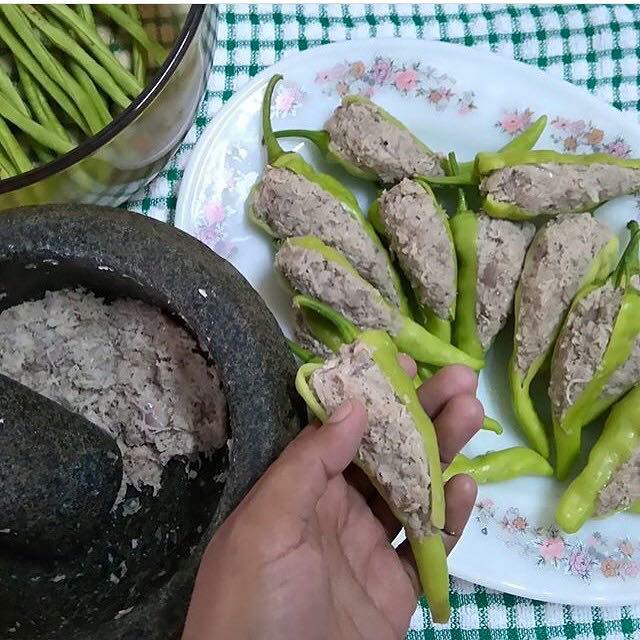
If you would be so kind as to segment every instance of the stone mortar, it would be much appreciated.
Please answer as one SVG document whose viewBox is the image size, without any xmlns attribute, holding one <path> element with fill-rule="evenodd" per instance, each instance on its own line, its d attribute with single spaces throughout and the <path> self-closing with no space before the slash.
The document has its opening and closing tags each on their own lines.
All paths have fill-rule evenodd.
<svg viewBox="0 0 640 640">
<path fill-rule="evenodd" d="M 124 517 L 120 508 L 94 539 L 70 557 L 46 562 L 0 549 L 0 639 L 64 640 L 171 640 L 179 638 L 199 561 L 210 538 L 263 472 L 301 428 L 306 412 L 294 389 L 295 363 L 276 322 L 261 299 L 234 267 L 192 237 L 172 227 L 134 213 L 97 206 L 57 205 L 3 211 L 0 220 L 0 311 L 24 301 L 41 297 L 45 291 L 81 286 L 109 299 L 132 296 L 161 308 L 185 326 L 210 355 L 220 374 L 229 409 L 230 451 L 219 451 L 212 460 L 204 461 L 196 479 L 188 479 L 181 461 L 169 463 L 163 478 L 163 488 L 157 496 L 133 493 L 142 505 L 138 513 Z"/>
</svg>

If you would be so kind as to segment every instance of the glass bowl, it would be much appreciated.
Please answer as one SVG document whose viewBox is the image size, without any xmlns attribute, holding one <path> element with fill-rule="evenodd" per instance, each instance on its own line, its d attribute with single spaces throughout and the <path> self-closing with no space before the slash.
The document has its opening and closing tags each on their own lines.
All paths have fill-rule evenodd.
<svg viewBox="0 0 640 640">
<path fill-rule="evenodd" d="M 206 86 L 206 79 L 211 67 L 216 38 L 218 12 L 215 5 L 140 5 L 141 13 L 148 15 L 163 41 L 171 40 L 169 55 L 137 98 L 98 134 L 83 141 L 70 152 L 28 172 L 0 181 L 0 209 L 25 205 L 79 202 L 117 206 L 129 198 L 158 174 L 183 139 L 190 127 Z"/>
</svg>

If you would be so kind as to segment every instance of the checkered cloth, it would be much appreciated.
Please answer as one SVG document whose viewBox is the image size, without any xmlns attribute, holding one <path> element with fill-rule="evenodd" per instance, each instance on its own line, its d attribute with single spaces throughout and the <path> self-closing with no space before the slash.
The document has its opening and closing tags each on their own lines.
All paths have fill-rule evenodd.
<svg viewBox="0 0 640 640">
<path fill-rule="evenodd" d="M 282 57 L 299 50 L 334 41 L 372 37 L 400 37 L 444 40 L 488 50 L 534 65 L 583 87 L 622 110 L 640 111 L 640 7 L 591 5 L 538 6 L 472 5 L 220 5 L 217 48 L 206 94 L 190 131 L 169 165 L 141 194 L 128 203 L 127 208 L 173 223 L 178 187 L 192 148 L 205 127 L 225 102 L 253 76 Z M 595 608 L 548 605 L 494 592 L 457 580 L 452 580 L 452 619 L 448 626 L 432 626 L 427 608 L 420 606 L 413 618 L 408 639 L 512 640 L 551 640 L 555 638 L 635 638 L 640 640 L 640 606 L 617 608 Z"/>
</svg>

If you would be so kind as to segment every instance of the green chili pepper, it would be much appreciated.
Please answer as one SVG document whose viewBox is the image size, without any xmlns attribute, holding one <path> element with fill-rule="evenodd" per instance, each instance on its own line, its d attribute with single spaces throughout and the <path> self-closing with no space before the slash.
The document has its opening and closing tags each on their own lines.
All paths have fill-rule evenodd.
<svg viewBox="0 0 640 640">
<path fill-rule="evenodd" d="M 640 446 L 640 387 L 637 387 L 614 406 L 606 422 L 602 433 L 590 452 L 587 464 L 581 473 L 572 482 L 561 497 L 556 510 L 556 520 L 563 530 L 570 533 L 576 532 L 596 511 L 599 494 L 614 477 L 616 473 L 631 457 Z M 635 509 L 637 504 L 630 505 Z"/>
<path fill-rule="evenodd" d="M 438 445 L 433 424 L 420 405 L 411 380 L 398 362 L 398 352 L 386 333 L 379 331 L 365 331 L 358 336 L 358 341 L 365 345 L 371 350 L 374 363 L 390 385 L 397 400 L 405 406 L 422 440 L 430 479 L 430 500 L 429 523 L 425 523 L 433 533 L 420 535 L 407 529 L 407 536 L 411 545 L 423 589 L 435 621 L 443 622 L 449 619 L 448 576 L 446 553 L 440 532 L 445 525 L 445 510 L 444 493 Z M 301 367 L 296 378 L 296 388 L 311 410 L 323 423 L 328 419 L 327 413 L 309 384 L 312 373 L 323 365 L 307 364 Z M 400 522 L 407 525 L 408 516 L 382 491 L 383 497 Z M 375 477 L 375 469 L 368 468 L 356 458 L 357 462 L 379 488 L 381 488 Z"/>
<path fill-rule="evenodd" d="M 513 410 L 521 429 L 534 449 L 548 459 L 550 452 L 546 429 L 537 412 L 530 394 L 530 385 L 547 360 L 553 349 L 560 327 L 556 330 L 548 346 L 532 363 L 524 376 L 519 370 L 517 362 L 517 347 L 516 338 L 519 332 L 520 305 L 522 294 L 522 279 L 516 291 L 515 306 L 514 348 L 509 365 L 509 378 Z M 616 237 L 612 237 L 609 241 L 598 253 L 592 262 L 587 274 L 582 279 L 580 289 L 600 280 L 608 274 L 616 258 L 618 251 L 618 242 Z M 535 237 L 525 259 L 525 271 L 529 260 L 535 260 L 533 248 L 536 242 Z M 537 233 L 544 233 L 544 228 Z"/>
<path fill-rule="evenodd" d="M 605 394 L 605 389 L 613 374 L 631 357 L 635 343 L 640 337 L 640 293 L 633 284 L 633 276 L 640 276 L 640 225 L 632 220 L 627 226 L 631 234 L 630 240 L 621 258 L 618 266 L 605 281 L 586 287 L 577 295 L 567 316 L 561 333 L 568 331 L 567 327 L 574 311 L 581 301 L 598 290 L 608 286 L 623 290 L 621 304 L 613 323 L 609 340 L 598 368 L 593 377 L 586 385 L 580 395 L 561 417 L 554 414 L 554 433 L 556 444 L 556 472 L 559 479 L 565 479 L 579 454 L 581 441 L 581 430 L 598 417 L 624 394 L 628 388 L 613 394 Z M 552 370 L 558 351 L 557 345 L 551 365 Z M 628 387 L 635 386 L 640 380 L 631 383 Z"/>
<path fill-rule="evenodd" d="M 376 256 L 380 256 L 385 266 L 385 281 L 376 281 L 371 283 L 382 290 L 384 285 L 390 287 L 389 295 L 384 291 L 385 297 L 398 306 L 402 313 L 408 314 L 409 310 L 407 301 L 400 278 L 393 266 L 390 258 L 376 233 L 363 214 L 356 198 L 352 193 L 332 176 L 318 172 L 298 154 L 284 151 L 273 134 L 271 122 L 271 106 L 272 96 L 276 85 L 282 79 L 282 75 L 275 75 L 270 80 L 266 88 L 263 100 L 262 113 L 263 141 L 267 151 L 267 160 L 270 167 L 285 169 L 299 176 L 308 182 L 318 187 L 339 204 L 345 215 L 350 217 L 362 229 Z M 282 235 L 277 233 L 255 209 L 255 195 L 262 183 L 262 179 L 253 188 L 247 202 L 249 218 L 259 227 L 272 237 L 284 240 Z M 322 229 L 318 221 L 310 216 L 308 221 L 307 234 L 319 234 Z M 341 250 L 346 245 L 345 238 L 325 237 L 322 240 Z M 351 254 L 351 260 L 355 261 L 356 256 Z"/>
<path fill-rule="evenodd" d="M 369 212 L 369 217 L 373 219 L 374 228 L 386 238 L 404 273 L 410 283 L 419 306 L 421 315 L 424 319 L 424 326 L 432 334 L 447 342 L 451 342 L 451 323 L 456 313 L 456 301 L 455 294 L 448 310 L 447 318 L 440 316 L 428 304 L 424 290 L 434 286 L 440 286 L 440 283 L 424 283 L 424 270 L 420 267 L 416 268 L 406 256 L 411 239 L 406 240 L 406 233 L 401 229 L 396 228 L 395 222 L 390 220 L 384 209 L 385 196 L 387 192 L 383 192 Z M 435 213 L 447 236 L 454 263 L 453 281 L 449 286 L 455 290 L 457 286 L 457 265 L 455 259 L 455 248 L 447 214 L 438 203 L 430 186 L 424 180 L 416 179 L 411 181 L 424 191 L 431 202 Z M 428 262 L 438 258 L 438 256 L 422 256 L 422 262 Z M 404 183 L 393 188 L 401 188 Z M 424 219 L 422 223 L 429 224 Z"/>
<path fill-rule="evenodd" d="M 353 176 L 369 181 L 378 182 L 385 182 L 374 168 L 353 161 L 342 154 L 332 142 L 329 133 L 324 130 L 316 130 L 291 129 L 274 132 L 275 138 L 295 137 L 307 139 L 315 145 L 329 163 L 338 164 Z M 342 98 L 342 106 L 345 107 L 351 104 L 363 104 L 374 109 L 381 120 L 391 124 L 404 133 L 408 133 L 416 144 L 426 154 L 436 157 L 435 153 L 409 130 L 405 125 L 379 106 L 367 98 L 355 95 L 349 95 Z"/>
<path fill-rule="evenodd" d="M 298 247 L 318 254 L 327 265 L 352 278 L 355 283 L 370 295 L 376 306 L 375 312 L 383 312 L 389 320 L 389 327 L 385 324 L 376 327 L 390 332 L 392 338 L 398 349 L 418 361 L 439 366 L 451 364 L 463 364 L 478 371 L 485 364 L 482 360 L 473 358 L 450 344 L 438 338 L 409 318 L 401 314 L 381 296 L 379 292 L 363 279 L 343 255 L 317 238 L 310 236 L 286 239 L 279 251 L 275 261 L 289 247 Z M 337 323 L 341 310 L 335 311 L 327 306 L 328 317 Z M 335 301 L 348 313 L 349 300 Z M 355 318 L 351 317 L 348 321 L 353 322 Z M 299 292 L 307 294 L 307 290 Z M 319 300 L 323 303 L 331 301 Z M 372 327 L 361 326 L 363 329 Z"/>
<path fill-rule="evenodd" d="M 307 349 L 306 349 L 299 344 L 292 340 L 287 339 L 287 343 L 291 352 L 299 359 L 304 363 L 317 363 L 321 362 L 321 359 Z"/>
<path fill-rule="evenodd" d="M 486 336 L 484 346 L 478 326 L 478 261 L 479 257 L 478 244 L 481 220 L 486 220 L 486 216 L 482 218 L 468 207 L 463 189 L 458 189 L 457 209 L 450 222 L 451 230 L 457 254 L 458 272 L 458 302 L 453 330 L 454 344 L 459 348 L 475 357 L 484 358 L 486 351 L 493 341 L 495 335 Z M 448 173 L 457 175 L 460 170 L 454 153 L 450 153 L 448 159 Z M 526 138 L 527 142 L 537 140 L 541 132 L 536 129 L 536 137 Z M 516 281 L 510 294 L 509 307 L 511 306 L 511 299 L 515 293 Z M 521 229 L 523 240 L 527 238 L 528 230 Z M 529 224 L 531 237 L 533 237 L 534 228 Z M 503 326 L 499 324 L 494 328 L 499 332 Z M 543 120 L 543 128 L 547 118 L 543 117 L 536 122 Z M 506 322 L 506 313 L 503 318 Z M 535 123 L 530 129 L 535 128 Z"/>
<path fill-rule="evenodd" d="M 618 167 L 632 169 L 640 169 L 640 159 L 625 159 L 603 153 L 585 154 L 565 154 L 549 150 L 511 150 L 494 153 L 481 152 L 476 155 L 474 170 L 474 181 L 479 183 L 483 192 L 483 180 L 499 170 L 530 165 L 546 165 L 550 164 L 587 166 L 595 164 L 612 165 Z M 563 213 L 575 213 L 592 211 L 608 199 L 637 191 L 639 180 L 629 183 L 628 189 L 622 188 L 614 194 L 601 201 L 585 200 L 583 204 L 562 204 L 540 211 L 531 211 L 517 203 L 494 198 L 488 191 L 484 194 L 483 207 L 487 214 L 493 217 L 515 220 L 527 220 L 539 215 L 555 215 Z M 583 189 L 579 181 L 572 189 Z M 583 190 L 586 197 L 590 194 Z"/>
<path fill-rule="evenodd" d="M 322 303 L 303 295 L 296 295 L 293 300 L 294 307 L 301 311 L 306 326 L 312 336 L 336 354 L 342 345 L 350 343 L 357 338 L 358 330 L 354 325 L 335 313 Z M 433 376 L 434 372 L 426 363 L 416 362 L 417 374 L 414 380 L 417 389 L 424 381 Z M 502 426 L 495 420 L 489 417 L 485 417 L 482 428 L 500 435 L 503 431 Z M 322 360 L 306 350 L 317 361 Z M 295 345 L 301 349 L 300 345 Z"/>
<path fill-rule="evenodd" d="M 535 145 L 541 136 L 545 129 L 548 122 L 547 115 L 541 116 L 518 135 L 498 150 L 498 153 L 506 153 L 525 152 L 531 150 Z M 459 163 L 459 171 L 454 175 L 462 175 L 469 181 L 462 184 L 470 184 L 473 180 L 472 176 L 475 164 L 475 159 L 471 161 Z"/>
<path fill-rule="evenodd" d="M 446 482 L 455 475 L 464 474 L 469 475 L 475 479 L 478 484 L 496 483 L 524 476 L 553 476 L 553 469 L 547 460 L 534 450 L 524 447 L 513 447 L 504 450 L 494 451 L 472 458 L 466 456 L 462 454 L 458 454 L 444 472 L 443 478 Z"/>
</svg>

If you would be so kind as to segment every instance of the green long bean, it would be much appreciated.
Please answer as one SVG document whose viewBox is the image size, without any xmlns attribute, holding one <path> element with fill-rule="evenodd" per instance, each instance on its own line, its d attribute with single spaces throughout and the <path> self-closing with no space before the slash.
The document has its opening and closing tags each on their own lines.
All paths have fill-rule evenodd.
<svg viewBox="0 0 640 640">
<path fill-rule="evenodd" d="M 132 67 L 134 75 L 140 84 L 144 85 L 146 80 L 147 60 L 147 53 L 143 46 L 138 41 L 134 41 L 132 55 Z M 137 5 L 133 4 L 125 4 L 124 8 L 128 15 L 139 24 L 142 26 L 140 15 Z"/>
<path fill-rule="evenodd" d="M 43 5 L 46 9 L 74 31 L 80 40 L 95 57 L 125 93 L 131 97 L 137 97 L 143 88 L 136 79 L 117 59 L 106 45 L 94 27 L 90 26 L 86 21 L 66 5 Z"/>
<path fill-rule="evenodd" d="M 10 77 L 0 65 L 0 93 L 25 115 L 29 115 L 29 110 L 12 81 Z"/>
<path fill-rule="evenodd" d="M 130 100 L 115 82 L 106 70 L 94 60 L 79 46 L 75 40 L 66 34 L 63 30 L 48 22 L 36 9 L 29 5 L 24 5 L 22 10 L 28 19 L 50 40 L 53 45 L 66 53 L 85 69 L 92 79 L 96 81 L 102 88 L 120 107 L 125 108 L 130 104 Z"/>
<path fill-rule="evenodd" d="M 11 161 L 2 148 L 0 146 L 0 176 L 3 178 L 11 177 L 16 175 L 16 170 Z"/>
<path fill-rule="evenodd" d="M 59 137 L 58 135 L 22 114 L 14 107 L 4 97 L 0 96 L 0 114 L 36 141 L 59 153 L 64 154 L 71 150 L 74 146 L 72 143 Z"/>
<path fill-rule="evenodd" d="M 54 112 L 40 86 L 34 80 L 29 72 L 22 64 L 18 62 L 18 69 L 23 89 L 33 112 L 37 120 L 44 126 L 50 129 L 60 137 L 67 140 L 72 141 L 71 137 Z"/>
<path fill-rule="evenodd" d="M 31 170 L 33 166 L 31 161 L 26 154 L 18 141 L 7 124 L 4 118 L 0 117 L 0 145 L 5 151 L 7 155 L 11 160 L 16 170 L 16 173 L 23 173 Z"/>
<path fill-rule="evenodd" d="M 124 11 L 117 6 L 112 4 L 96 4 L 95 8 L 119 25 L 123 29 L 149 53 L 150 59 L 158 65 L 162 64 L 168 55 L 166 49 L 159 43 L 151 39 L 144 29 L 141 24 L 134 20 Z"/>
<path fill-rule="evenodd" d="M 101 129 L 100 119 L 97 115 L 89 98 L 81 87 L 63 66 L 44 45 L 37 32 L 31 25 L 25 14 L 17 5 L 1 5 L 0 9 L 16 33 L 29 48 L 32 55 L 40 64 L 45 71 L 59 86 L 68 96 L 74 100 L 88 125 L 90 133 L 95 133 Z"/>
<path fill-rule="evenodd" d="M 95 21 L 91 5 L 87 4 L 81 4 L 77 5 L 77 9 L 80 16 L 84 19 L 87 24 L 93 28 L 95 28 Z"/>
<path fill-rule="evenodd" d="M 81 65 L 73 59 L 70 63 L 71 71 L 76 79 L 86 92 L 92 102 L 93 106 L 101 120 L 102 128 L 113 120 L 106 102 L 94 83 L 91 77 Z"/>
<path fill-rule="evenodd" d="M 29 71 L 32 76 L 58 104 L 65 112 L 86 134 L 90 134 L 89 129 L 82 115 L 76 106 L 62 89 L 47 75 L 42 67 L 26 48 L 13 34 L 4 20 L 0 19 L 0 39 L 12 52 L 17 60 L 21 62 Z"/>
<path fill-rule="evenodd" d="M 50 126 L 44 109 L 42 105 L 42 94 L 36 91 L 36 85 L 23 65 L 19 62 L 17 65 L 20 83 L 24 94 L 36 120 L 44 126 Z M 39 143 L 35 142 L 33 144 L 34 150 L 40 161 L 44 163 L 51 161 L 54 157 L 46 147 Z M 25 115 L 30 117 L 30 113 L 28 110 Z"/>
</svg>

